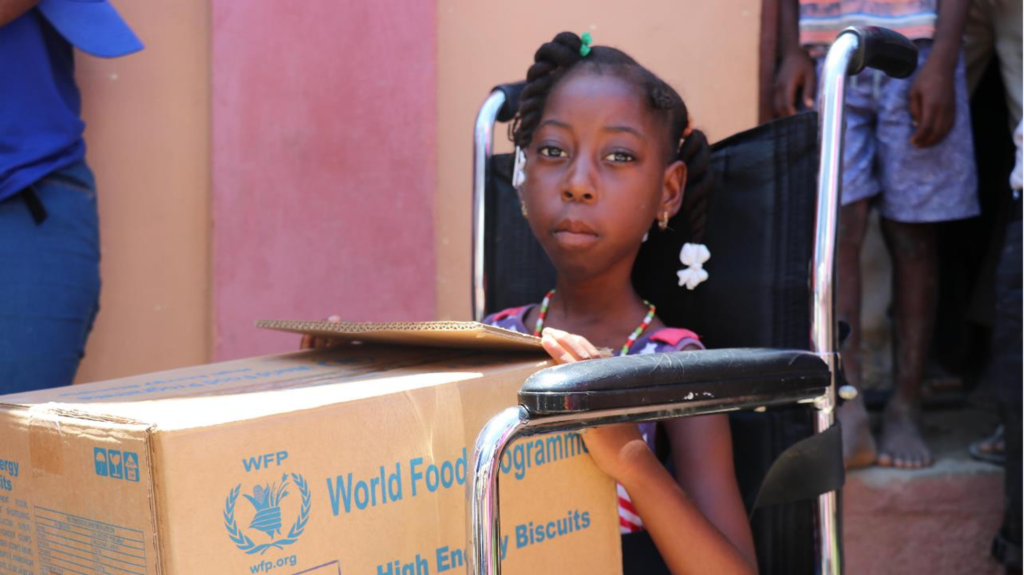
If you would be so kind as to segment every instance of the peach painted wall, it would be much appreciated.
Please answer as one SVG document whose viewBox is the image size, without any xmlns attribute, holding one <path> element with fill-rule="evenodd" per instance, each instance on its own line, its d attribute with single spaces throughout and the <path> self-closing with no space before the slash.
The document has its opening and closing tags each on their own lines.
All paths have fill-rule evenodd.
<svg viewBox="0 0 1024 575">
<path fill-rule="evenodd" d="M 209 359 L 209 126 L 209 0 L 176 0 L 172 2 L 133 2 L 117 0 L 113 3 L 147 46 L 143 52 L 119 59 L 104 60 L 77 53 L 77 77 L 82 93 L 89 161 L 96 174 L 101 227 L 102 281 L 101 309 L 77 381 L 92 381 L 204 362 Z"/>
<path fill-rule="evenodd" d="M 264 318 L 313 319 L 336 313 L 350 320 L 427 320 L 435 314 L 433 207 L 436 185 L 436 0 L 304 0 L 300 2 L 213 0 L 213 310 L 215 359 L 224 359 L 296 349 L 296 336 L 254 331 L 253 320 Z"/>
<path fill-rule="evenodd" d="M 663 0 L 628 2 L 604 0 L 522 0 L 512 3 L 493 0 L 438 0 L 438 138 L 439 159 L 435 220 L 437 275 L 437 316 L 442 319 L 468 319 L 470 315 L 470 257 L 472 134 L 476 112 L 493 85 L 523 78 L 537 48 L 562 30 L 591 31 L 596 43 L 620 47 L 676 87 L 686 101 L 697 126 L 706 130 L 712 142 L 757 124 L 758 48 L 760 25 L 760 0 L 697 1 Z M 496 131 L 496 146 L 500 151 L 510 149 L 502 125 Z"/>
<path fill-rule="evenodd" d="M 562 29 L 591 30 L 598 43 L 621 46 L 679 88 L 699 123 L 714 140 L 756 124 L 759 1 L 691 2 L 651 0 L 640 14 L 636 5 L 605 0 L 550 2 L 523 0 L 514 9 L 493 0 L 391 0 L 376 2 L 313 0 L 285 4 L 268 0 L 184 0 L 162 4 L 114 2 L 148 45 L 145 52 L 118 60 L 79 59 L 79 80 L 83 91 L 89 154 L 99 182 L 104 283 L 102 309 L 78 378 L 80 382 L 235 357 L 294 349 L 295 337 L 254 331 L 252 321 L 263 317 L 318 318 L 334 312 L 352 320 L 468 318 L 471 136 L 476 110 L 493 84 L 522 77 L 536 47 Z M 498 148 L 508 148 L 499 128 Z"/>
</svg>

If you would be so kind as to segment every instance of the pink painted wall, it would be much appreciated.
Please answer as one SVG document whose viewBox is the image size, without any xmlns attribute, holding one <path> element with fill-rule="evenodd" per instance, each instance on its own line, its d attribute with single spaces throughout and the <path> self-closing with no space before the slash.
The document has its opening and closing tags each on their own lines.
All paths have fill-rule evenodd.
<svg viewBox="0 0 1024 575">
<path fill-rule="evenodd" d="M 434 0 L 304 0 L 300 2 L 213 0 L 212 50 L 213 236 L 212 244 L 214 359 L 225 359 L 295 349 L 297 337 L 253 329 L 253 320 L 266 318 L 319 319 L 333 313 L 353 321 L 426 320 L 435 316 L 433 209 L 436 186 L 436 4 Z"/>
</svg>

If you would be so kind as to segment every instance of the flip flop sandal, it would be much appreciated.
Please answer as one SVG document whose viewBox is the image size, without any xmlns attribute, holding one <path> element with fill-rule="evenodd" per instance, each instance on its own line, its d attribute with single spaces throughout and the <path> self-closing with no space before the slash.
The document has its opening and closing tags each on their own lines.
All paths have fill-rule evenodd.
<svg viewBox="0 0 1024 575">
<path fill-rule="evenodd" d="M 1005 466 L 1005 452 L 1004 427 L 1000 424 L 991 436 L 971 443 L 969 447 L 969 453 L 973 459 L 1001 466 Z M 1002 441 L 1004 445 L 1003 450 L 986 450 L 982 448 L 982 444 L 988 444 L 994 446 Z"/>
</svg>

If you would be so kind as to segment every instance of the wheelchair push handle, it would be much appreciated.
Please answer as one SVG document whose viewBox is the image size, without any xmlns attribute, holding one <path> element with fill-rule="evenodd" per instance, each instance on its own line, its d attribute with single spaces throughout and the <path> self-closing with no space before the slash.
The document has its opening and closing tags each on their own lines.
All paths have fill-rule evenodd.
<svg viewBox="0 0 1024 575">
<path fill-rule="evenodd" d="M 866 68 L 872 68 L 880 70 L 889 76 L 900 79 L 909 77 L 917 67 L 918 57 L 917 47 L 906 37 L 890 29 L 871 26 L 858 26 L 845 29 L 841 34 L 854 34 L 859 38 L 858 49 L 852 54 L 847 75 L 856 75 Z"/>
<path fill-rule="evenodd" d="M 471 300 L 474 320 L 481 321 L 484 317 L 487 306 L 484 284 L 484 254 L 485 250 L 484 225 L 486 206 L 485 200 L 488 177 L 488 167 L 493 151 L 494 122 L 507 122 L 512 120 L 518 110 L 520 95 L 526 82 L 518 82 L 499 85 L 494 87 L 478 113 L 474 129 L 473 186 L 473 241 L 472 245 L 473 265 Z"/>
<path fill-rule="evenodd" d="M 499 122 L 505 123 L 511 121 L 518 110 L 520 97 L 526 82 L 524 81 L 512 83 L 497 85 L 492 89 L 492 93 L 496 91 L 500 91 L 504 94 L 505 99 L 495 119 Z"/>
<path fill-rule="evenodd" d="M 812 349 L 821 354 L 832 354 L 836 352 L 834 306 L 834 278 L 837 224 L 840 201 L 841 166 L 844 118 L 845 84 L 847 77 L 856 75 L 868 67 L 875 68 L 893 77 L 904 78 L 913 73 L 917 66 L 918 52 L 916 46 L 904 36 L 894 31 L 880 27 L 854 26 L 846 29 L 835 38 L 826 55 L 819 83 L 820 143 L 821 147 L 818 177 L 818 205 L 815 218 L 815 237 L 812 270 L 812 316 L 811 335 Z"/>
</svg>

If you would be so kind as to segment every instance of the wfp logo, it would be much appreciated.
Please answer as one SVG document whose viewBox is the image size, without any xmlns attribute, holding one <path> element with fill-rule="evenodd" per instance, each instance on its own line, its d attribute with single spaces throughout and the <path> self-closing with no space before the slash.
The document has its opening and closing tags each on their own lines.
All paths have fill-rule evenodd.
<svg viewBox="0 0 1024 575">
<path fill-rule="evenodd" d="M 281 549 L 296 542 L 303 532 L 309 519 L 311 500 L 311 496 L 308 484 L 301 474 L 283 474 L 280 483 L 258 485 L 253 488 L 252 495 L 242 494 L 253 507 L 254 515 L 247 528 L 261 532 L 269 541 L 258 544 L 238 526 L 235 516 L 235 509 L 242 486 L 238 485 L 230 491 L 225 503 L 224 516 L 225 526 L 231 539 L 239 549 L 249 554 L 262 554 L 272 548 Z M 298 517 L 287 532 L 287 536 L 281 537 L 283 526 L 282 522 L 281 503 L 290 493 L 291 482 L 293 482 L 301 501 Z"/>
</svg>

